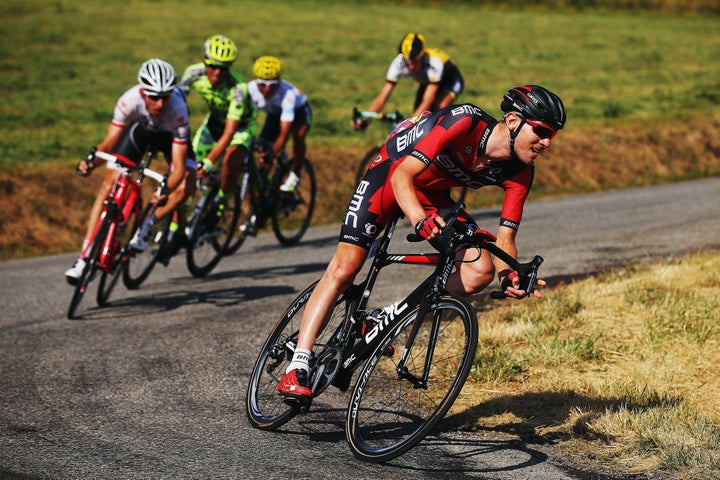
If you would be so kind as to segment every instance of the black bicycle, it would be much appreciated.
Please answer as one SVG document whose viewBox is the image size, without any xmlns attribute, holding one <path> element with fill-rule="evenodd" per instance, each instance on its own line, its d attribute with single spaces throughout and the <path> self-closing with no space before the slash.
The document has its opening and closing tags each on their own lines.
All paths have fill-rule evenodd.
<svg viewBox="0 0 720 480">
<path fill-rule="evenodd" d="M 390 254 L 387 250 L 399 217 L 390 222 L 374 247 L 374 257 L 366 278 L 343 293 L 336 304 L 330 322 L 316 342 L 311 363 L 310 385 L 315 398 L 331 385 L 344 392 L 349 388 L 354 372 L 360 370 L 350 397 L 346 420 L 346 439 L 355 456 L 362 460 L 382 463 L 403 454 L 423 439 L 445 415 L 462 389 L 472 365 L 478 339 L 476 314 L 466 299 L 446 291 L 445 286 L 456 261 L 456 253 L 461 249 L 478 249 L 478 259 L 482 250 L 486 250 L 509 264 L 520 275 L 522 288 L 531 293 L 543 258 L 538 256 L 528 263 L 520 263 L 496 245 L 494 236 L 485 230 L 470 231 L 460 222 L 454 222 L 464 205 L 460 202 L 447 215 L 442 237 L 444 245 L 438 253 L 414 254 Z M 286 403 L 275 389 L 293 356 L 303 311 L 317 283 L 303 291 L 288 307 L 265 342 L 253 369 L 247 391 L 246 415 L 254 427 L 265 430 L 276 429 L 300 413 L 309 410 L 312 400 L 303 405 Z M 368 305 L 379 271 L 392 264 L 435 265 L 434 271 L 416 288 L 384 317 L 374 315 Z M 502 292 L 492 292 L 493 298 L 506 298 Z M 420 237 L 412 233 L 407 240 L 419 241 Z"/>
<path fill-rule="evenodd" d="M 246 158 L 240 177 L 238 192 L 239 215 L 238 228 L 233 231 L 233 237 L 224 251 L 226 255 L 236 252 L 248 236 L 254 236 L 271 219 L 274 234 L 280 243 L 288 246 L 298 243 L 309 227 L 314 210 L 317 188 L 314 170 L 310 161 L 306 159 L 297 168 L 285 151 L 276 156 L 271 154 L 271 144 L 260 140 L 255 140 L 252 145 L 251 154 Z M 293 172 L 298 178 L 296 185 L 288 189 L 281 188 Z"/>
</svg>

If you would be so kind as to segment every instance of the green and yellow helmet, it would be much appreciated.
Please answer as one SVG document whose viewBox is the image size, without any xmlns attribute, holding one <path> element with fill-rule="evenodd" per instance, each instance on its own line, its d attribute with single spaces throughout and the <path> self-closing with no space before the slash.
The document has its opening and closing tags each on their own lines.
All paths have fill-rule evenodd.
<svg viewBox="0 0 720 480">
<path fill-rule="evenodd" d="M 226 36 L 220 35 L 213 35 L 208 38 L 204 44 L 205 62 L 208 64 L 229 68 L 233 64 L 237 57 L 237 48 L 234 42 Z"/>
</svg>

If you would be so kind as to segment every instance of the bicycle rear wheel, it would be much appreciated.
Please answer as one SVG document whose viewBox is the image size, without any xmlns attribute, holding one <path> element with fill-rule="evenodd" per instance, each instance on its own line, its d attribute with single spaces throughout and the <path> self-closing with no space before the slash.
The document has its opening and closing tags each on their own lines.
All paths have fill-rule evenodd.
<svg viewBox="0 0 720 480">
<path fill-rule="evenodd" d="M 276 190 L 275 201 L 272 210 L 273 229 L 277 239 L 284 245 L 294 245 L 301 239 L 310 224 L 314 209 L 316 194 L 316 179 L 312 165 L 308 160 L 304 160 L 298 173 L 300 180 L 295 189 L 288 192 Z M 289 168 L 286 174 L 290 172 Z"/>
<path fill-rule="evenodd" d="M 316 286 L 317 282 L 307 288 L 294 300 L 280 319 L 267 339 L 257 359 L 250 377 L 246 398 L 246 414 L 253 427 L 264 430 L 277 429 L 298 414 L 299 408 L 286 405 L 277 390 L 277 386 L 292 359 L 298 335 L 300 323 L 307 302 Z M 352 312 L 355 302 L 345 293 L 337 302 L 328 324 L 316 341 L 314 350 L 318 350 L 328 343 L 333 334 Z M 310 378 L 311 385 L 314 379 Z"/>
<path fill-rule="evenodd" d="M 99 265 L 99 259 L 103 243 L 110 227 L 111 219 L 105 218 L 97 231 L 91 248 L 89 253 L 85 259 L 86 263 L 84 268 L 73 293 L 67 315 L 68 320 L 76 318 L 76 311 L 81 302 L 85 292 L 89 284 L 96 275 Z"/>
<path fill-rule="evenodd" d="M 186 260 L 188 268 L 192 275 L 196 277 L 204 277 L 217 265 L 224 254 L 232 238 L 233 233 L 237 228 L 240 209 L 239 193 L 237 189 L 229 196 L 220 217 L 216 206 L 213 201 L 218 191 L 218 186 L 214 186 L 203 193 L 207 197 L 197 219 L 192 219 L 194 230 L 188 243 Z"/>
<path fill-rule="evenodd" d="M 360 372 L 350 400 L 346 425 L 346 435 L 350 448 L 358 459 L 374 462 L 384 462 L 403 454 L 423 439 L 444 416 L 460 392 L 472 366 L 478 335 L 476 317 L 467 301 L 454 295 L 446 295 L 422 320 L 418 334 L 406 353 L 406 343 L 417 317 L 418 308 L 414 309 L 380 344 Z M 402 371 L 398 371 L 398 361 L 407 353 Z M 387 356 L 388 345 L 394 346 L 394 355 Z M 424 371 L 428 374 L 427 384 L 421 385 Z M 437 333 L 431 333 L 434 325 Z M 430 341 L 435 338 L 434 348 Z"/>
<path fill-rule="evenodd" d="M 147 243 L 147 247 L 144 251 L 140 252 L 127 248 L 127 244 L 135 233 L 137 229 L 141 227 L 145 221 L 156 209 L 156 205 L 148 203 L 143 209 L 138 220 L 133 229 L 128 229 L 130 233 L 127 240 L 123 240 L 123 250 L 127 258 L 125 267 L 123 270 L 123 282 L 128 289 L 137 289 L 148 277 L 157 263 L 160 253 L 165 247 L 167 243 L 169 228 L 172 219 L 172 215 L 168 215 L 156 222 L 148 234 Z"/>
<path fill-rule="evenodd" d="M 380 146 L 375 146 L 368 151 L 362 158 L 358 164 L 355 179 L 355 186 L 357 186 L 362 178 L 363 178 L 370 164 L 374 161 L 378 154 L 381 148 Z"/>
</svg>

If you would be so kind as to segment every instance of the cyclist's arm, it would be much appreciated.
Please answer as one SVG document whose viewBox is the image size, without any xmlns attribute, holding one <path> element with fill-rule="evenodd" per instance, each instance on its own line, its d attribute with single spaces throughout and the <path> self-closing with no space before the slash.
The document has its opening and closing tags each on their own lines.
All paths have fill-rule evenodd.
<svg viewBox="0 0 720 480">
<path fill-rule="evenodd" d="M 239 120 L 227 118 L 223 133 L 206 157 L 214 163 L 217 163 L 217 159 L 220 158 L 232 139 L 239 125 Z"/>
<path fill-rule="evenodd" d="M 291 121 L 281 121 L 280 123 L 279 134 L 274 143 L 272 148 L 274 155 L 279 155 L 284 149 L 289 137 L 293 122 Z"/>
<path fill-rule="evenodd" d="M 412 116 L 418 115 L 427 110 L 432 111 L 436 110 L 434 105 L 436 97 L 439 92 L 439 83 L 431 83 L 426 86 L 423 96 L 422 100 L 414 112 Z"/>
<path fill-rule="evenodd" d="M 381 112 L 388 100 L 396 84 L 387 80 L 382 89 L 372 102 L 368 108 L 368 111 L 373 112 Z M 364 129 L 372 119 L 366 118 L 356 121 L 352 118 L 351 125 L 356 129 Z"/>
<path fill-rule="evenodd" d="M 400 163 L 391 175 L 390 182 L 392 188 L 399 206 L 413 227 L 420 221 L 428 215 L 419 200 L 415 188 L 414 179 L 428 167 L 423 162 L 413 157 L 407 156 Z M 433 231 L 433 236 L 439 234 L 441 229 L 444 225 L 442 218 L 436 219 L 440 225 L 440 229 L 436 227 Z"/>
<path fill-rule="evenodd" d="M 188 145 L 184 142 L 173 142 L 171 151 L 172 163 L 172 167 L 167 182 L 167 189 L 169 193 L 177 189 L 184 180 L 186 165 L 185 159 L 186 160 L 188 152 Z"/>
<path fill-rule="evenodd" d="M 108 128 L 105 138 L 96 146 L 97 150 L 102 152 L 111 153 L 118 141 L 123 131 L 124 126 L 111 123 Z M 85 175 L 91 170 L 87 164 L 86 159 L 82 159 L 78 165 L 78 171 Z"/>
</svg>

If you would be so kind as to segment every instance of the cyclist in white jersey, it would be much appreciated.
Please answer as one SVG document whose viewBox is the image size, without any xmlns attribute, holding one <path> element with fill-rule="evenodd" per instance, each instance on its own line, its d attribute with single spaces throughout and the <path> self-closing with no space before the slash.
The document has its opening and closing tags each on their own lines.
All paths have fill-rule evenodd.
<svg viewBox="0 0 720 480">
<path fill-rule="evenodd" d="M 291 135 L 293 139 L 293 153 L 294 169 L 280 188 L 284 191 L 291 191 L 295 189 L 299 181 L 298 171 L 306 156 L 307 147 L 305 139 L 311 127 L 312 113 L 306 95 L 288 81 L 281 79 L 282 67 L 280 60 L 272 56 L 262 56 L 257 59 L 253 68 L 255 79 L 248 83 L 248 92 L 256 108 L 266 112 L 266 119 L 259 137 L 263 140 L 272 143 L 272 154 L 277 155 L 284 150 Z"/>
<path fill-rule="evenodd" d="M 412 118 L 426 111 L 432 112 L 453 104 L 464 90 L 464 81 L 459 69 L 446 53 L 439 49 L 427 47 L 424 36 L 419 33 L 408 33 L 402 40 L 398 48 L 398 53 L 389 66 L 383 88 L 369 106 L 368 111 L 379 112 L 384 108 L 400 78 L 405 77 L 411 78 L 419 83 L 413 108 L 413 113 L 407 118 Z M 360 121 L 351 121 L 352 126 L 356 129 L 363 130 L 370 120 L 364 119 Z"/>
<path fill-rule="evenodd" d="M 168 194 L 166 203 L 155 210 L 152 221 L 156 221 L 171 213 L 190 191 L 195 181 L 195 162 L 192 150 L 188 148 L 189 138 L 189 112 L 183 94 L 175 88 L 176 76 L 171 65 L 159 59 L 150 59 L 141 66 L 138 75 L 138 84 L 125 92 L 119 99 L 115 107 L 113 117 L 105 137 L 96 147 L 97 151 L 112 153 L 124 163 L 132 166 L 138 163 L 148 148 L 152 148 L 162 153 L 170 165 L 170 172 L 167 183 Z M 88 224 L 80 257 L 65 273 L 68 283 L 75 284 L 82 273 L 96 223 L 102 210 L 102 205 L 113 187 L 119 174 L 116 170 L 107 169 L 103 182 L 97 194 L 89 216 Z M 76 170 L 83 176 L 89 175 L 95 165 L 84 159 L 79 162 Z M 144 238 L 140 238 L 137 248 L 141 249 Z"/>
</svg>

